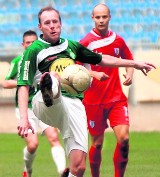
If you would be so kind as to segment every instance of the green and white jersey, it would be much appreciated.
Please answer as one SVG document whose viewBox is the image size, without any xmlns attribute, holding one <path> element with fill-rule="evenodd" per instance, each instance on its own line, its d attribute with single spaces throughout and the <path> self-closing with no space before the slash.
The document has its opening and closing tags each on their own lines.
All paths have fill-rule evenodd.
<svg viewBox="0 0 160 177">
<path fill-rule="evenodd" d="M 12 59 L 12 61 L 10 63 L 10 68 L 8 73 L 7 74 L 5 79 L 8 80 L 13 79 L 17 79 L 17 75 L 19 62 L 21 58 L 21 55 L 18 56 Z"/>
<path fill-rule="evenodd" d="M 78 43 L 78 42 L 61 38 L 60 39 L 58 43 L 54 45 L 43 40 L 41 36 L 40 37 L 40 38 L 32 43 L 24 52 L 22 58 L 20 66 L 20 70 L 18 78 L 18 85 L 28 85 L 30 86 L 39 84 L 40 79 L 41 75 L 45 72 L 48 72 L 53 70 L 57 72 L 57 73 L 61 75 L 62 71 L 69 65 L 73 64 L 77 61 L 84 63 L 97 64 L 101 61 L 102 57 L 100 54 L 95 53 Z M 63 95 L 71 97 L 75 97 L 75 95 L 72 95 L 66 92 L 62 89 L 62 95 Z"/>
<path fill-rule="evenodd" d="M 19 67 L 19 64 L 21 59 L 21 55 L 20 55 L 16 57 L 12 59 L 12 60 L 10 64 L 10 68 L 8 73 L 7 74 L 5 79 L 7 80 L 14 79 L 12 80 L 17 80 L 17 76 Z M 34 95 L 35 90 L 34 87 L 30 87 L 29 94 L 29 99 L 28 106 L 30 109 L 32 105 L 31 104 L 32 99 Z M 18 107 L 18 89 L 17 87 L 15 99 L 16 107 Z"/>
</svg>

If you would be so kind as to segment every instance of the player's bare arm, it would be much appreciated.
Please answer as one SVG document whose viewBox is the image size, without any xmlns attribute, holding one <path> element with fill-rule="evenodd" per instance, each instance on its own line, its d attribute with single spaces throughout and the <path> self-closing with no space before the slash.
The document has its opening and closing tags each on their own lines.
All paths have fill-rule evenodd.
<svg viewBox="0 0 160 177">
<path fill-rule="evenodd" d="M 133 67 L 138 70 L 141 70 L 145 76 L 146 74 L 154 68 L 155 68 L 157 67 L 152 64 L 147 62 L 139 62 L 132 60 L 126 59 L 122 59 L 118 58 L 108 55 L 102 55 L 102 59 L 100 63 L 98 64 L 103 66 L 118 67 Z"/>
<path fill-rule="evenodd" d="M 28 120 L 28 102 L 29 94 L 28 96 L 29 92 L 29 86 L 20 86 L 18 92 L 18 102 L 20 114 L 21 115 L 19 124 L 17 128 L 18 128 L 18 135 L 22 137 L 23 139 L 23 137 L 28 135 L 28 129 L 31 129 L 33 134 L 34 132 L 34 131 L 31 125 Z"/>
<path fill-rule="evenodd" d="M 138 70 L 140 70 L 144 73 L 143 74 L 147 76 L 147 73 L 153 69 L 156 69 L 156 66 L 151 63 L 147 62 L 135 62 L 135 64 L 134 68 Z"/>
<path fill-rule="evenodd" d="M 3 88 L 8 89 L 12 89 L 17 87 L 17 82 L 18 81 L 14 80 L 10 79 L 12 80 L 4 80 L 2 83 Z"/>
</svg>

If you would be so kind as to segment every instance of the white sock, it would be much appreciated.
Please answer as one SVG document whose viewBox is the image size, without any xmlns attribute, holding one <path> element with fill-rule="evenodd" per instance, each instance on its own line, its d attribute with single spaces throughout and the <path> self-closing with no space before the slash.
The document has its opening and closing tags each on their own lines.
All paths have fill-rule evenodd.
<svg viewBox="0 0 160 177">
<path fill-rule="evenodd" d="M 32 164 L 36 154 L 34 154 L 36 153 L 32 154 L 29 152 L 28 151 L 26 146 L 23 151 L 24 165 L 25 165 L 24 170 L 28 172 L 32 171 Z"/>
<path fill-rule="evenodd" d="M 56 146 L 51 148 L 52 157 L 56 165 L 58 173 L 61 174 L 62 174 L 64 170 L 66 167 L 66 162 L 65 153 L 64 149 L 60 146 Z"/>
<path fill-rule="evenodd" d="M 77 177 L 75 176 L 70 173 L 69 173 L 68 177 Z"/>
<path fill-rule="evenodd" d="M 59 88 L 59 83 L 57 79 L 58 78 L 56 78 L 52 75 L 50 74 L 52 81 L 52 88 L 53 96 L 57 96 Z"/>
</svg>

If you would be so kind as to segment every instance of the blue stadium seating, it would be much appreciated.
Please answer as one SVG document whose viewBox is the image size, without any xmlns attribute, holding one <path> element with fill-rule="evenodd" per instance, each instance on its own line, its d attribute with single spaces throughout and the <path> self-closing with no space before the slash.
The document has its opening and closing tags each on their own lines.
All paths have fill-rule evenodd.
<svg viewBox="0 0 160 177">
<path fill-rule="evenodd" d="M 79 40 L 93 27 L 93 23 L 91 19 L 91 12 L 94 6 L 99 2 L 95 0 L 83 0 L 81 1 L 77 0 L 73 1 L 69 0 L 51 0 L 47 1 L 41 0 L 0 0 L 0 8 L 0 45 L 3 47 L 11 45 L 11 47 L 21 45 L 21 38 L 24 31 L 30 29 L 36 30 L 39 33 L 37 26 L 38 21 L 37 14 L 40 8 L 46 5 L 50 4 L 54 6 L 59 10 L 62 17 L 62 26 L 63 24 L 62 35 L 63 37 L 70 38 L 75 40 Z M 146 41 L 149 43 L 153 44 L 157 43 L 158 39 L 160 36 L 160 23 L 159 25 L 160 17 L 160 4 L 158 0 L 139 0 L 135 1 L 129 0 L 114 0 L 110 1 L 102 1 L 107 3 L 111 10 L 112 19 L 110 23 L 111 29 L 115 31 L 124 37 L 126 41 L 133 41 L 139 43 Z"/>
</svg>

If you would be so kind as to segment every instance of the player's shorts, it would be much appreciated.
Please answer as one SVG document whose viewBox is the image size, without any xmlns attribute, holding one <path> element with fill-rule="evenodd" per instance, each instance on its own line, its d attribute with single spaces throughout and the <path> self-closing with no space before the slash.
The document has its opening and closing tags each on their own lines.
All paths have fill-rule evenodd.
<svg viewBox="0 0 160 177">
<path fill-rule="evenodd" d="M 73 137 L 69 137 L 71 138 L 66 138 L 64 139 L 64 143 L 66 151 L 66 155 L 68 156 L 73 149 L 77 149 L 83 151 L 84 151 L 83 145 L 82 147 L 79 143 L 77 143 Z"/>
<path fill-rule="evenodd" d="M 30 123 L 33 128 L 35 133 L 38 133 L 36 132 L 41 131 L 42 134 L 46 129 L 46 128 L 50 127 L 50 126 L 44 123 L 35 116 L 35 114 L 34 114 L 32 109 L 30 108 L 28 108 L 28 118 Z M 20 115 L 19 110 L 20 109 L 16 108 L 16 118 L 17 116 L 19 122 L 20 119 Z M 29 133 L 32 132 L 30 129 L 28 131 Z"/>
<path fill-rule="evenodd" d="M 117 102 L 107 104 L 99 105 L 101 104 L 96 105 L 92 105 L 86 104 L 84 101 L 83 103 L 85 107 L 87 116 L 88 129 L 91 135 L 95 136 L 103 134 L 106 128 L 109 127 L 108 123 L 109 121 L 110 127 L 113 127 L 119 125 L 129 125 L 128 105 L 127 101 L 119 101 Z"/>
<path fill-rule="evenodd" d="M 60 97 L 56 99 L 54 99 L 54 102 L 52 106 L 48 107 L 46 107 L 43 101 L 41 92 L 39 91 L 34 97 L 32 102 L 33 104 L 33 110 L 36 116 L 45 123 L 51 126 L 55 127 L 59 129 L 62 135 L 63 139 L 69 138 L 73 138 L 76 143 L 80 145 L 80 148 L 76 147 L 78 149 L 82 150 L 87 153 L 88 149 L 88 140 L 87 121 L 86 114 L 84 106 L 81 101 L 77 98 L 71 98 L 60 95 Z M 75 149 L 74 147 L 68 148 L 70 147 L 66 147 L 66 152 L 69 150 Z M 53 79 L 53 84 L 57 84 L 57 80 L 54 80 Z M 55 87 L 56 86 L 52 85 L 54 89 Z M 54 90 L 53 89 L 53 94 L 54 94 Z M 55 79 L 53 76 L 52 80 L 53 78 Z"/>
</svg>

